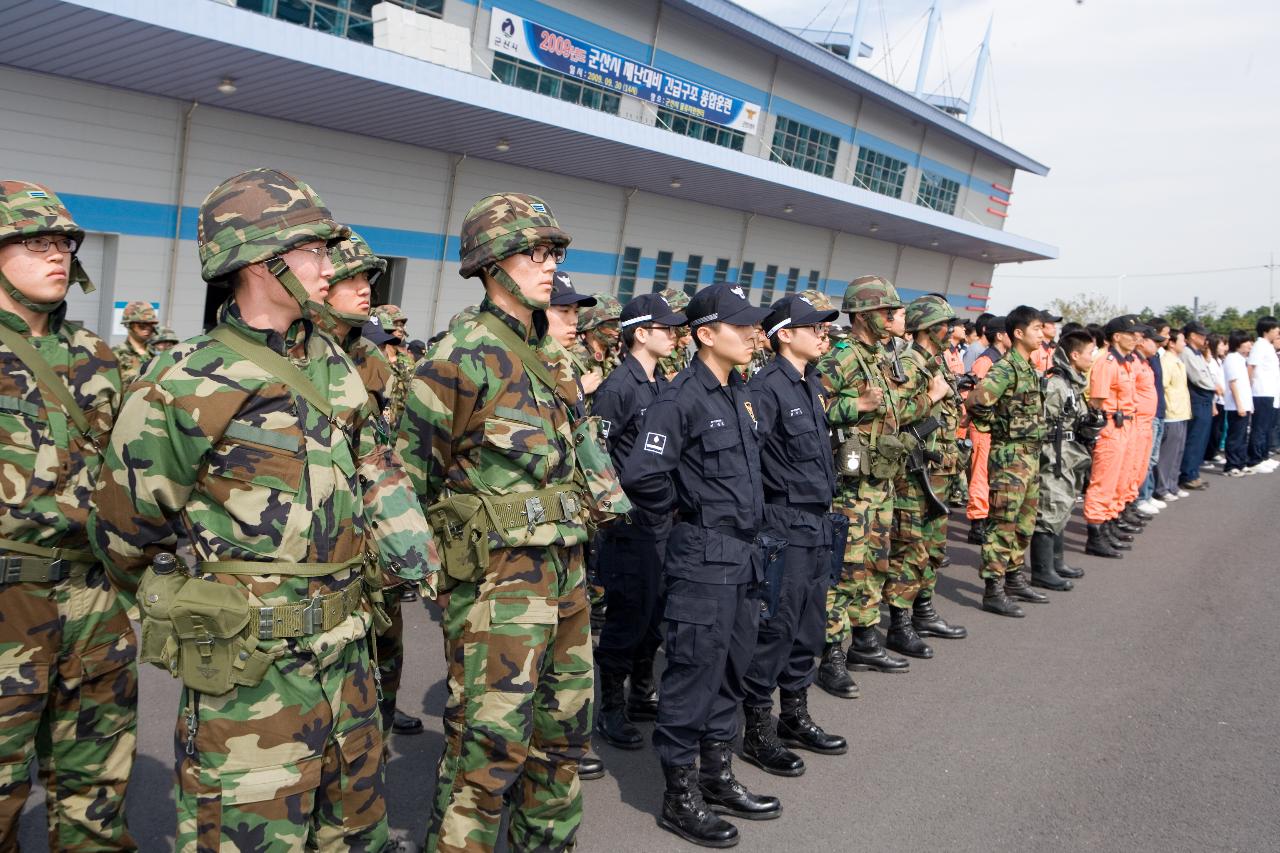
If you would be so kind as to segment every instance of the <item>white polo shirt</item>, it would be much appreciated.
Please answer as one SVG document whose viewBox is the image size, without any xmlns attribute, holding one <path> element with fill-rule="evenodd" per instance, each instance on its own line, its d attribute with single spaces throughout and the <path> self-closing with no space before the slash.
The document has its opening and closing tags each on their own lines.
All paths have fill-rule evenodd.
<svg viewBox="0 0 1280 853">
<path fill-rule="evenodd" d="M 1246 363 L 1254 369 L 1251 384 L 1253 396 L 1275 398 L 1280 394 L 1280 359 L 1272 343 L 1262 338 L 1257 338 Z"/>
</svg>

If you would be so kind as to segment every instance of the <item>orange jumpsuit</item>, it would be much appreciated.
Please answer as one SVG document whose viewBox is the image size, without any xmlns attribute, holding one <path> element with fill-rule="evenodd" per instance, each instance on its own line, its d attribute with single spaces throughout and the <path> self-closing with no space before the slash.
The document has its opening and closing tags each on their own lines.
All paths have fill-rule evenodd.
<svg viewBox="0 0 1280 853">
<path fill-rule="evenodd" d="M 1148 473 L 1154 435 L 1154 418 L 1158 408 L 1158 394 L 1156 389 L 1154 372 L 1146 360 L 1135 355 L 1132 362 L 1135 380 L 1135 412 L 1134 431 L 1126 451 L 1126 478 L 1122 495 L 1122 507 L 1135 500 Z"/>
<path fill-rule="evenodd" d="M 1029 360 L 1031 364 L 1038 374 L 1044 375 L 1053 363 L 1053 355 L 1056 345 L 1052 343 L 1042 343 L 1032 354 Z"/>
<path fill-rule="evenodd" d="M 986 519 L 989 513 L 989 492 L 987 471 L 988 459 L 991 443 L 991 436 L 989 432 L 981 432 L 969 425 L 968 436 L 972 444 L 969 473 L 969 498 L 966 514 L 969 520 Z M 987 375 L 991 368 L 1003 355 L 993 346 L 979 356 L 973 364 L 970 372 L 979 381 Z"/>
<path fill-rule="evenodd" d="M 1125 505 L 1120 496 L 1128 484 L 1124 481 L 1127 446 L 1134 431 L 1132 419 L 1135 412 L 1135 383 L 1132 356 L 1122 357 L 1112 347 L 1095 361 L 1089 374 L 1088 398 L 1103 400 L 1102 408 L 1108 419 L 1094 446 L 1089 486 L 1085 494 L 1084 517 L 1089 524 L 1100 524 L 1118 516 Z M 1115 413 L 1123 415 L 1123 426 L 1116 426 Z"/>
</svg>

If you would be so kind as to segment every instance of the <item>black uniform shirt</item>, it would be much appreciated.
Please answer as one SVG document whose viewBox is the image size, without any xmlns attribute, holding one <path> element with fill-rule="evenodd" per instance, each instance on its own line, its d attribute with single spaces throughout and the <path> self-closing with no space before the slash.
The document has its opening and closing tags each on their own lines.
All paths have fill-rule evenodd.
<svg viewBox="0 0 1280 853">
<path fill-rule="evenodd" d="M 623 487 L 634 504 L 650 512 L 663 513 L 676 509 L 680 519 L 750 541 L 761 524 L 763 506 L 759 448 L 755 432 L 756 415 L 744 382 L 735 370 L 724 387 L 699 358 L 692 365 L 677 375 L 650 406 L 640 426 L 634 443 L 619 472 Z"/>
<path fill-rule="evenodd" d="M 620 472 L 636 441 L 641 423 L 649 406 L 670 383 L 655 370 L 655 381 L 649 380 L 643 368 L 635 358 L 628 357 L 612 371 L 591 397 L 592 414 L 602 418 L 601 428 L 616 470 Z M 608 528 L 613 535 L 626 536 L 630 534 L 638 536 L 664 535 L 670 524 L 670 513 L 659 515 L 647 512 L 637 505 L 625 523 L 616 524 Z"/>
<path fill-rule="evenodd" d="M 776 356 L 750 380 L 748 387 L 754 406 L 758 424 L 764 492 L 767 501 L 797 506 L 812 512 L 823 513 L 828 510 L 836 489 L 833 456 L 825 410 L 825 391 L 816 367 L 809 365 L 803 376 L 784 358 Z"/>
</svg>

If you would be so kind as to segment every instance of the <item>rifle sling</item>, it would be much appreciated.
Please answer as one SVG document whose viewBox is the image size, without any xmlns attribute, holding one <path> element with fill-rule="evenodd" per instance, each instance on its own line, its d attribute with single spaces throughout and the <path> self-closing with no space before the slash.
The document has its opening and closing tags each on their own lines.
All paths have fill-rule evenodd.
<svg viewBox="0 0 1280 853">
<path fill-rule="evenodd" d="M 0 323 L 0 341 L 9 347 L 23 364 L 31 371 L 38 383 L 74 423 L 81 433 L 93 441 L 87 417 L 77 403 L 66 382 L 62 379 L 34 345 L 30 343 L 23 334 Z"/>
</svg>

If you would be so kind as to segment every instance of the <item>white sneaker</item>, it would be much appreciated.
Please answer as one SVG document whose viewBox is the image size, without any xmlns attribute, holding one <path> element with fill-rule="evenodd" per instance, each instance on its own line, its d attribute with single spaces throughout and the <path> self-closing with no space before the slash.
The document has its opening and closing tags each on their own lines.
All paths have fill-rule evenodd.
<svg viewBox="0 0 1280 853">
<path fill-rule="evenodd" d="M 1149 517 L 1157 515 L 1160 511 L 1150 499 L 1135 503 L 1134 509 L 1138 512 Z"/>
<path fill-rule="evenodd" d="M 1153 497 L 1148 500 L 1152 504 L 1157 508 L 1162 510 L 1167 508 L 1167 503 L 1163 500 Z"/>
<path fill-rule="evenodd" d="M 1219 453 L 1213 457 L 1211 461 L 1217 464 L 1225 464 L 1227 460 L 1224 454 Z"/>
<path fill-rule="evenodd" d="M 1252 474 L 1261 474 L 1272 473 L 1275 469 L 1272 467 L 1266 466 L 1265 463 L 1260 463 L 1245 470 Z"/>
<path fill-rule="evenodd" d="M 1190 497 L 1190 493 L 1184 489 L 1179 489 L 1177 493 L 1176 492 L 1176 497 L 1180 499 Z"/>
<path fill-rule="evenodd" d="M 1272 459 L 1264 459 L 1257 467 L 1265 468 L 1268 473 L 1276 470 L 1280 463 Z"/>
<path fill-rule="evenodd" d="M 1243 477 L 1247 474 L 1252 474 L 1252 472 L 1241 469 L 1234 469 L 1224 472 L 1224 476 L 1228 477 L 1237 478 Z"/>
</svg>

